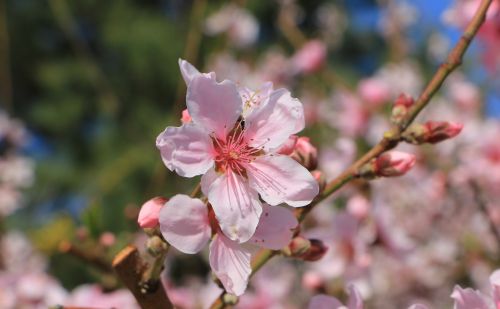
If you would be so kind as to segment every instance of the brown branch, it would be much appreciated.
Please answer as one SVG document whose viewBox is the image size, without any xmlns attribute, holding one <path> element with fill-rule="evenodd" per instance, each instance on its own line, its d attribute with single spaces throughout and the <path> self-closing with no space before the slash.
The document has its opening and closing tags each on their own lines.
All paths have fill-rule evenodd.
<svg viewBox="0 0 500 309">
<path fill-rule="evenodd" d="M 67 241 L 62 241 L 59 245 L 59 251 L 64 254 L 68 254 L 73 256 L 95 267 L 101 271 L 107 273 L 112 273 L 112 269 L 107 261 L 100 256 L 94 253 L 89 251 L 85 251 L 81 249 Z"/>
<path fill-rule="evenodd" d="M 465 29 L 464 33 L 459 41 L 451 51 L 446 60 L 439 68 L 415 103 L 409 111 L 401 125 L 392 127 L 389 131 L 385 133 L 381 141 L 372 148 L 337 177 L 329 182 L 325 188 L 313 201 L 310 205 L 296 209 L 296 215 L 301 222 L 305 217 L 316 205 L 341 188 L 357 176 L 359 168 L 384 152 L 396 147 L 401 140 L 401 136 L 417 116 L 423 108 L 427 106 L 433 96 L 440 88 L 447 76 L 457 68 L 462 62 L 463 56 L 485 19 L 486 13 L 493 0 L 483 0 L 473 18 Z M 279 252 L 266 249 L 262 249 L 257 254 L 252 261 L 252 275 Z M 223 300 L 224 291 L 217 300 L 212 304 L 211 309 L 220 309 L 225 307 Z"/>
<path fill-rule="evenodd" d="M 147 267 L 144 261 L 142 260 L 136 247 L 132 246 L 128 246 L 117 254 L 112 264 L 113 268 L 120 279 L 133 294 L 139 305 L 144 309 L 170 309 L 174 307 L 167 296 L 163 287 L 160 283 L 154 291 L 145 292 L 139 284 L 143 278 L 143 274 Z"/>
</svg>

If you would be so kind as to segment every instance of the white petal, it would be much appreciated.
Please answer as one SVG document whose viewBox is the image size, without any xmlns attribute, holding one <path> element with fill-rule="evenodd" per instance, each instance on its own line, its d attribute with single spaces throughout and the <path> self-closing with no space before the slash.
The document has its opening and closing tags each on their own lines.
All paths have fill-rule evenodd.
<svg viewBox="0 0 500 309">
<path fill-rule="evenodd" d="M 250 259 L 251 254 L 237 243 L 220 234 L 217 234 L 210 245 L 209 261 L 212 269 L 223 285 L 226 291 L 232 294 L 239 296 L 243 294 L 246 289 L 251 271 Z"/>
<path fill-rule="evenodd" d="M 186 124 L 179 127 L 168 127 L 157 137 L 156 146 L 160 150 L 162 159 L 167 168 L 175 172 L 181 176 L 187 177 L 191 177 L 205 173 L 213 164 L 213 155 L 214 151 L 212 141 L 208 134 L 202 129 L 193 124 Z"/>
<path fill-rule="evenodd" d="M 257 192 L 249 187 L 247 181 L 241 176 L 229 171 L 223 174 L 218 174 L 212 169 L 202 177 L 202 191 L 208 198 L 213 208 L 220 226 L 225 235 L 231 239 L 240 243 L 245 242 L 250 239 L 254 233 L 258 223 L 262 211 L 262 207 Z"/>
<path fill-rule="evenodd" d="M 256 108 L 245 120 L 245 138 L 252 147 L 262 147 L 266 150 L 275 149 L 287 141 L 290 135 L 294 134 L 302 130 L 305 124 L 303 107 L 301 102 L 297 99 L 291 97 L 290 92 L 282 88 L 271 92 L 268 103 Z"/>
<path fill-rule="evenodd" d="M 289 244 L 293 235 L 293 230 L 299 223 L 291 211 L 283 207 L 277 206 L 270 206 L 266 204 L 263 204 L 263 209 L 258 226 L 254 235 L 250 240 L 250 243 L 273 250 L 278 250 Z"/>
<path fill-rule="evenodd" d="M 206 206 L 201 200 L 192 198 L 186 195 L 178 194 L 171 198 L 162 208 L 160 212 L 159 222 L 161 232 L 165 240 L 180 251 L 185 253 L 192 254 L 199 252 L 207 243 L 211 236 L 211 230 L 208 218 L 208 211 Z"/>
<path fill-rule="evenodd" d="M 214 79 L 203 76 L 196 76 L 191 80 L 187 90 L 187 107 L 194 123 L 203 127 L 209 132 L 214 132 L 219 139 L 224 140 L 233 127 L 236 121 L 240 116 L 242 112 L 242 102 L 236 86 L 233 82 L 226 80 L 220 83 L 216 82 Z"/>
<path fill-rule="evenodd" d="M 294 160 L 287 156 L 279 155 L 269 155 L 258 157 L 247 166 L 247 173 L 249 178 L 250 186 L 259 192 L 263 200 L 272 205 L 277 205 L 283 202 L 291 206 L 297 207 L 304 206 L 310 203 L 319 191 L 318 183 L 313 177 L 310 172 Z"/>
</svg>

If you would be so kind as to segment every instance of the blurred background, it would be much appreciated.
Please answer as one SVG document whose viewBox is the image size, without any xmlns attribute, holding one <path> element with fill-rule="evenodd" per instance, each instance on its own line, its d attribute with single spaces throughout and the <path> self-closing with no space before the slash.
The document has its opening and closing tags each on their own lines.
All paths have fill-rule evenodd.
<svg viewBox="0 0 500 309">
<path fill-rule="evenodd" d="M 156 136 L 167 126 L 178 126 L 185 103 L 185 86 L 178 67 L 178 58 L 186 59 L 203 72 L 215 71 L 219 80 L 228 78 L 253 88 L 270 79 L 277 87 L 286 87 L 304 103 L 308 126 L 304 132 L 319 149 L 320 168 L 331 179 L 383 135 L 394 99 L 403 92 L 416 97 L 461 34 L 473 1 L 333 0 L 296 1 L 292 0 L 253 1 L 163 0 L 131 1 L 0 0 L 0 203 L 2 254 L 0 269 L 0 307 L 5 308 L 42 308 L 74 298 L 74 288 L 96 283 L 107 292 L 120 288 L 108 266 L 114 254 L 130 242 L 140 243 L 143 236 L 136 222 L 139 206 L 151 197 L 188 193 L 199 180 L 179 177 L 165 169 L 155 145 Z M 500 21 L 496 9 L 467 54 L 460 72 L 453 74 L 422 119 L 464 122 L 464 132 L 455 139 L 434 147 L 404 147 L 419 157 L 418 167 L 400 180 L 382 180 L 371 183 L 353 183 L 307 222 L 311 235 L 326 235 L 332 249 L 333 259 L 343 258 L 342 262 L 324 261 L 328 274 L 319 267 L 291 262 L 295 285 L 269 298 L 284 308 L 300 308 L 318 287 L 309 285 L 303 278 L 317 279 L 323 291 L 336 295 L 348 280 L 359 283 L 364 296 L 376 308 L 401 308 L 416 299 L 432 304 L 450 305 L 449 295 L 455 282 L 478 287 L 487 283 L 487 274 L 499 265 L 496 224 L 500 221 L 498 192 L 500 165 L 499 134 L 500 98 Z M 167 272 L 173 286 L 193 286 L 190 276 L 206 285 L 209 270 L 205 257 L 170 254 Z M 35 282 L 52 282 L 33 292 L 20 288 L 24 279 L 31 288 Z M 402 274 L 407 283 L 394 290 L 395 274 Z M 291 294 L 299 285 L 307 287 L 305 292 Z M 328 239 L 345 231 L 342 239 Z M 54 286 L 54 292 L 46 293 L 46 287 Z M 258 287 L 249 292 L 257 298 Z M 184 307 L 199 306 L 205 300 Z M 352 221 L 352 228 L 341 225 Z"/>
</svg>

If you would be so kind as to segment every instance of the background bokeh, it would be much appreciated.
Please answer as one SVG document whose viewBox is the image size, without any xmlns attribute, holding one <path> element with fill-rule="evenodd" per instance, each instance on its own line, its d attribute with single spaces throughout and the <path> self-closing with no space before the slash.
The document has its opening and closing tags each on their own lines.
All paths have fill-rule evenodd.
<svg viewBox="0 0 500 309">
<path fill-rule="evenodd" d="M 309 125 L 305 132 L 320 149 L 323 165 L 333 177 L 355 157 L 377 141 L 384 125 L 353 125 L 359 118 L 360 111 L 350 111 L 345 88 L 362 95 L 359 81 L 386 75 L 382 102 L 363 107 L 361 122 L 388 117 L 394 98 L 403 90 L 415 96 L 460 36 L 462 26 L 449 21 L 446 12 L 459 1 L 339 0 L 290 1 L 126 0 L 107 1 L 21 0 L 2 0 L 0 6 L 0 133 L 2 158 L 23 158 L 17 167 L 6 161 L 20 181 L 18 189 L 0 190 L 0 198 L 14 210 L 2 211 L 2 236 L 20 232 L 45 259 L 44 269 L 69 291 L 82 284 L 97 282 L 109 290 L 118 288 L 116 280 L 108 271 L 101 271 L 62 249 L 61 242 L 72 242 L 108 261 L 125 245 L 142 237 L 136 222 L 139 206 L 151 197 L 190 192 L 198 180 L 179 177 L 165 168 L 155 147 L 155 138 L 167 125 L 178 125 L 184 105 L 185 86 L 178 67 L 178 58 L 186 59 L 203 72 L 215 71 L 219 78 L 231 78 L 254 87 L 268 79 L 291 90 L 305 104 Z M 462 160 L 449 159 L 484 131 L 467 131 L 467 121 L 495 123 L 500 115 L 500 80 L 497 69 L 485 60 L 487 44 L 477 39 L 464 59 L 463 72 L 452 77 L 467 84 L 458 90 L 447 88 L 437 104 L 456 101 L 465 86 L 479 93 L 473 108 L 449 112 L 453 107 L 432 110 L 427 115 L 444 120 L 464 120 L 466 139 L 453 146 L 422 150 L 421 160 L 436 159 L 405 178 L 408 184 L 400 189 L 406 200 L 369 193 L 381 187 L 392 187 L 391 180 L 380 181 L 368 190 L 361 183 L 351 187 L 331 205 L 342 209 L 352 196 L 361 194 L 373 204 L 385 199 L 413 206 L 413 211 L 426 201 L 419 196 L 408 197 L 416 184 L 432 186 L 428 170 L 442 171 L 445 178 Z M 294 56 L 303 43 L 313 39 L 319 40 L 327 51 L 326 63 L 309 71 L 301 68 Z M 208 267 L 203 258 L 174 255 L 169 272 L 171 278 L 184 278 L 188 270 L 195 274 L 208 274 Z M 454 279 L 473 284 L 466 270 L 461 276 L 446 277 L 451 287 Z M 355 150 L 346 149 L 345 138 L 354 141 Z M 243 12 L 223 15 L 226 8 Z M 430 223 L 423 220 L 420 229 L 429 229 Z M 396 216 L 406 212 L 396 207 Z M 460 114 L 481 115 L 461 118 Z M 456 199 L 450 207 L 459 205 Z"/>
</svg>

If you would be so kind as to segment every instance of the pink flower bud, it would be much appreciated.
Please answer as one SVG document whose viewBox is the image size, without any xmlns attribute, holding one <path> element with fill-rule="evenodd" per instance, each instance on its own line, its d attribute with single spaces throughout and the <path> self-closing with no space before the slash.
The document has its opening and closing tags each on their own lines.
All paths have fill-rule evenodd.
<svg viewBox="0 0 500 309">
<path fill-rule="evenodd" d="M 452 138 L 459 134 L 463 128 L 463 125 L 459 123 L 449 122 L 438 122 L 430 121 L 424 124 L 427 127 L 428 131 L 425 141 L 426 142 L 434 144 L 450 138 Z"/>
<path fill-rule="evenodd" d="M 141 209 L 138 216 L 138 223 L 141 228 L 155 228 L 158 224 L 159 213 L 164 204 L 169 200 L 163 197 L 156 197 L 149 200 L 141 206 Z"/>
<path fill-rule="evenodd" d="M 301 259 L 305 261 L 316 261 L 320 259 L 325 255 L 328 250 L 328 248 L 321 240 L 315 239 L 310 239 L 310 247 L 308 251 L 299 257 Z"/>
<path fill-rule="evenodd" d="M 390 177 L 399 176 L 403 175 L 407 172 L 412 168 L 416 161 L 416 157 L 414 155 L 402 152 L 396 151 L 393 151 L 384 153 L 374 160 L 374 171 L 377 176 Z"/>
<path fill-rule="evenodd" d="M 283 145 L 279 148 L 278 153 L 280 154 L 287 155 L 291 155 L 295 148 L 297 141 L 299 137 L 296 135 L 291 135 Z"/>
<path fill-rule="evenodd" d="M 184 124 L 190 123 L 192 120 L 192 119 L 187 109 L 184 109 L 182 112 L 181 122 Z"/>
<path fill-rule="evenodd" d="M 434 144 L 453 137 L 459 134 L 463 128 L 463 125 L 459 123 L 449 122 L 442 122 L 430 121 L 424 124 L 413 124 L 404 132 L 403 137 L 404 140 L 409 143 L 419 145 L 417 144 L 429 143 Z"/>
<path fill-rule="evenodd" d="M 307 74 L 316 72 L 322 68 L 325 62 L 327 54 L 327 50 L 325 44 L 318 40 L 313 40 L 308 42 L 294 55 L 292 59 L 292 63 L 298 72 Z"/>
<path fill-rule="evenodd" d="M 413 98 L 405 94 L 400 94 L 400 95 L 396 100 L 393 107 L 391 117 L 391 122 L 395 124 L 400 124 L 404 118 L 407 114 L 409 109 L 414 103 L 414 102 Z"/>
<path fill-rule="evenodd" d="M 310 251 L 311 245 L 310 241 L 302 236 L 295 236 L 291 241 L 288 246 L 284 249 L 284 254 L 288 256 L 297 257 L 298 257 L 306 253 L 307 253 L 309 249 Z"/>
<path fill-rule="evenodd" d="M 310 139 L 307 137 L 299 137 L 295 145 L 295 148 L 291 156 L 294 159 L 309 170 L 314 170 L 317 166 L 317 161 L 318 153 L 316 148 L 310 143 Z"/>
</svg>

